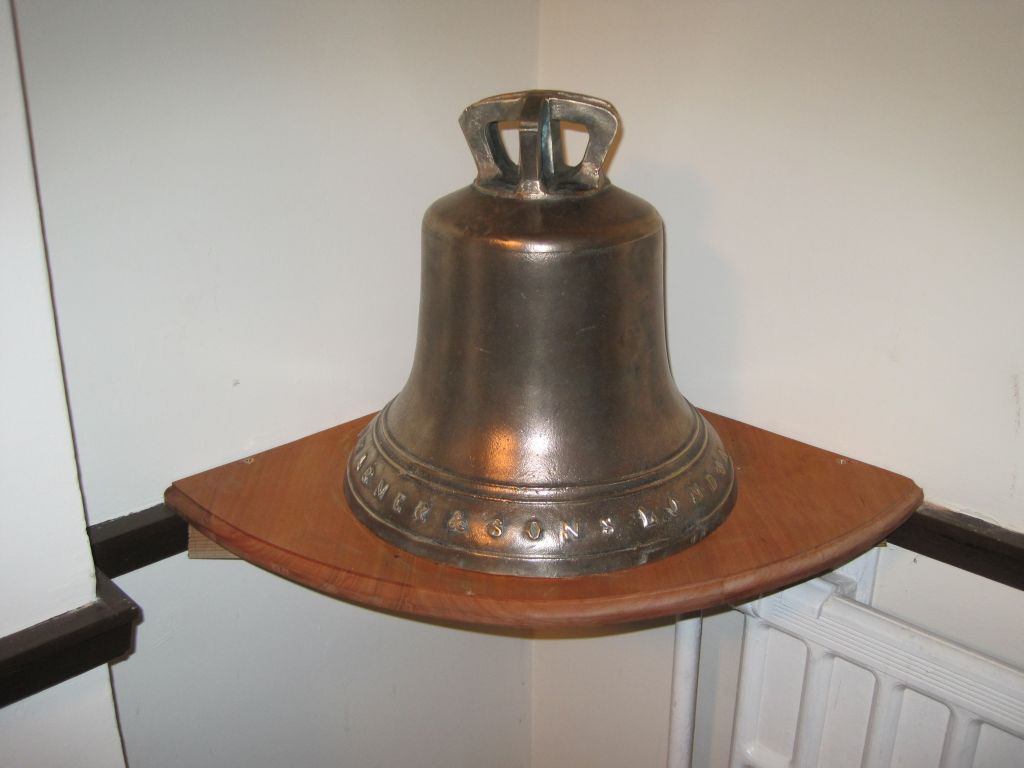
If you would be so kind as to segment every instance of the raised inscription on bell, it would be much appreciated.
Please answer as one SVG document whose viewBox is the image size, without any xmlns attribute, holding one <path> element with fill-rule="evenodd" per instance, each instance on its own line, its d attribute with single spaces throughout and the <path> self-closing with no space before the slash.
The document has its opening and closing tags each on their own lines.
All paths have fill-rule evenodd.
<svg viewBox="0 0 1024 768">
<path fill-rule="evenodd" d="M 525 531 L 528 538 L 533 541 L 538 541 L 543 533 L 543 529 L 537 519 L 531 519 L 527 524 Z"/>
<path fill-rule="evenodd" d="M 452 512 L 448 519 L 447 526 L 448 530 L 453 533 L 463 533 L 467 531 L 468 527 L 468 523 L 465 512 L 457 510 Z"/>
<path fill-rule="evenodd" d="M 561 522 L 560 537 L 560 541 L 564 543 L 570 540 L 575 540 L 580 538 L 580 525 L 578 521 L 563 521 Z"/>
<path fill-rule="evenodd" d="M 643 528 L 648 528 L 657 524 L 658 520 L 656 513 L 650 510 L 646 510 L 641 507 L 637 509 L 637 516 Z"/>
<path fill-rule="evenodd" d="M 360 478 L 363 485 L 369 485 L 371 480 L 374 476 L 375 472 L 375 467 L 371 464 L 362 474 Z"/>
<path fill-rule="evenodd" d="M 704 500 L 704 492 L 699 483 L 695 482 L 689 485 L 688 489 L 691 501 L 695 505 Z"/>
<path fill-rule="evenodd" d="M 418 501 L 413 511 L 413 520 L 423 523 L 426 522 L 431 510 L 431 506 L 423 501 Z"/>
</svg>

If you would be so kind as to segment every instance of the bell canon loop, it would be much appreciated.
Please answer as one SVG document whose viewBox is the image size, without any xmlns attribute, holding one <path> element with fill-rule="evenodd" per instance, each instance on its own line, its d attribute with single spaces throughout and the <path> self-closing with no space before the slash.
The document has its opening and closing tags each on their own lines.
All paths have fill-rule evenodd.
<svg viewBox="0 0 1024 768">
<path fill-rule="evenodd" d="M 715 431 L 676 388 L 669 366 L 665 326 L 663 224 L 653 206 L 609 183 L 603 165 L 618 129 L 619 117 L 612 104 L 591 97 L 555 91 L 528 91 L 487 98 L 468 107 L 459 119 L 479 171 L 474 183 L 433 203 L 423 219 L 420 314 L 416 351 L 406 387 L 366 426 L 346 464 L 345 488 L 354 513 L 379 536 L 406 551 L 462 568 L 516 576 L 569 577 L 638 566 L 698 542 L 727 517 L 737 493 L 734 466 Z M 567 164 L 562 139 L 562 122 L 584 127 L 590 138 L 579 164 Z M 514 163 L 502 142 L 500 128 L 511 124 L 519 130 L 520 158 Z"/>
</svg>

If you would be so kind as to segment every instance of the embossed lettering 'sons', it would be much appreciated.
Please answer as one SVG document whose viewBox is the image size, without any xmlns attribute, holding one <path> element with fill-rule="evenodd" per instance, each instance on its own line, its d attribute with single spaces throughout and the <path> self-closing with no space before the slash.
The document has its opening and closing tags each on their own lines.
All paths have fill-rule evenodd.
<svg viewBox="0 0 1024 768">
<path fill-rule="evenodd" d="M 643 528 L 648 528 L 657 524 L 658 520 L 656 513 L 653 511 L 644 509 L 642 506 L 637 509 L 637 516 Z"/>
<path fill-rule="evenodd" d="M 612 518 L 608 517 L 599 520 L 600 531 L 602 535 L 612 535 L 615 531 L 615 527 Z"/>
<path fill-rule="evenodd" d="M 663 509 L 663 510 L 667 516 L 675 518 L 678 514 L 678 504 L 674 498 L 670 498 L 667 505 Z"/>
<path fill-rule="evenodd" d="M 456 533 L 464 533 L 468 528 L 468 522 L 465 513 L 459 510 L 456 510 L 451 513 L 447 522 L 447 528 L 449 532 Z"/>
<path fill-rule="evenodd" d="M 360 455 L 355 464 L 355 470 L 358 472 L 363 466 L 367 459 L 367 454 L 363 453 L 364 454 Z"/>
<path fill-rule="evenodd" d="M 707 473 L 705 476 L 705 481 L 710 491 L 713 492 L 717 489 L 719 484 L 717 479 L 712 473 Z"/>
<path fill-rule="evenodd" d="M 417 502 L 417 503 L 413 511 L 413 518 L 414 520 L 422 523 L 427 521 L 431 508 L 429 504 L 421 500 Z"/>
<path fill-rule="evenodd" d="M 704 492 L 699 483 L 690 483 L 687 489 L 690 495 L 693 504 L 698 504 L 704 500 Z"/>
<path fill-rule="evenodd" d="M 383 500 L 390 486 L 388 482 L 382 479 L 381 479 L 374 490 L 372 495 L 379 500 Z"/>
<path fill-rule="evenodd" d="M 499 538 L 502 534 L 504 530 L 502 518 L 496 517 L 488 522 L 486 526 L 486 530 L 489 536 L 493 538 Z"/>
<path fill-rule="evenodd" d="M 369 486 L 370 480 L 374 477 L 375 471 L 375 466 L 371 464 L 372 465 L 368 466 L 361 476 L 360 479 L 363 484 Z"/>
<path fill-rule="evenodd" d="M 720 459 L 716 458 L 713 466 L 714 472 L 720 476 L 725 476 L 726 474 L 727 468 L 724 462 Z"/>
<path fill-rule="evenodd" d="M 563 544 L 571 538 L 574 540 L 579 539 L 579 535 L 580 527 L 579 522 L 575 520 L 571 522 L 565 520 L 561 521 L 560 540 Z"/>
<path fill-rule="evenodd" d="M 534 541 L 539 540 L 544 530 L 537 519 L 531 519 L 525 528 L 525 532 L 528 538 Z"/>
<path fill-rule="evenodd" d="M 397 493 L 392 502 L 391 508 L 394 513 L 399 514 L 403 513 L 402 506 L 408 497 L 403 493 Z"/>
</svg>

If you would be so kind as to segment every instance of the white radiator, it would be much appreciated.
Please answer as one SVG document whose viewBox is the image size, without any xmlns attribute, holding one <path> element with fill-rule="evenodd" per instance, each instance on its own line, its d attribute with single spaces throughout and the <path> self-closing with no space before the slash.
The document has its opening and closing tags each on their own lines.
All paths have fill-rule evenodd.
<svg viewBox="0 0 1024 768">
<path fill-rule="evenodd" d="M 1024 672 L 856 602 L 857 581 L 834 573 L 740 607 L 746 619 L 731 761 L 733 768 L 771 768 L 817 766 L 828 768 L 922 767 L 1013 768 L 1024 766 Z"/>
</svg>

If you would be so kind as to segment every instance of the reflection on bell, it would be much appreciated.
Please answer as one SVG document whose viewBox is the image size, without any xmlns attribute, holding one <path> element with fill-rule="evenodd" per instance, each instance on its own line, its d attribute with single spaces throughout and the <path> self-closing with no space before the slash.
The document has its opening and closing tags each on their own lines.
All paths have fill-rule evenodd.
<svg viewBox="0 0 1024 768">
<path fill-rule="evenodd" d="M 602 166 L 619 124 L 612 105 L 591 97 L 552 91 L 529 91 L 486 99 L 468 107 L 460 119 L 479 171 L 474 184 L 434 202 L 423 221 L 421 305 L 416 353 L 407 385 L 365 429 L 347 463 L 346 492 L 356 515 L 382 538 L 410 552 L 467 569 L 524 576 L 577 576 L 639 565 L 699 541 L 726 518 L 735 497 L 735 469 L 717 434 L 677 390 L 669 369 L 665 328 L 663 225 L 652 205 L 609 184 Z M 582 125 L 590 135 L 581 163 L 567 166 L 562 150 L 561 121 Z M 501 142 L 499 126 L 509 122 L 519 127 L 520 164 L 513 163 Z"/>
</svg>

